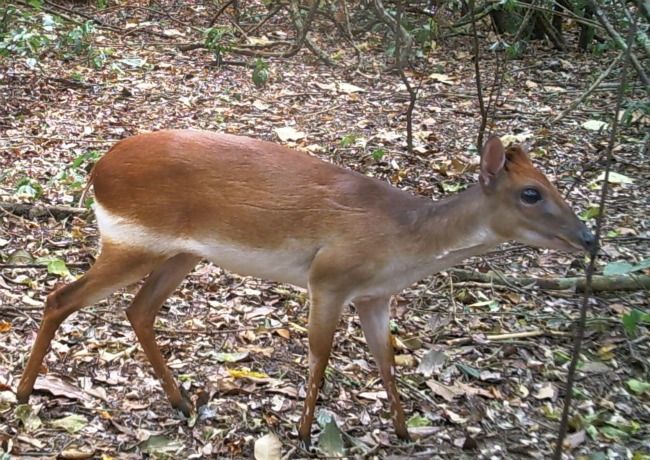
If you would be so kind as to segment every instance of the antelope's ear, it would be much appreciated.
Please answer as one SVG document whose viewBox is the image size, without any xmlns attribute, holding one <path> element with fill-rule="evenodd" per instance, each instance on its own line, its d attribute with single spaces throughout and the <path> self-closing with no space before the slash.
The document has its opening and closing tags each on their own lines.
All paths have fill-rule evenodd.
<svg viewBox="0 0 650 460">
<path fill-rule="evenodd" d="M 506 159 L 505 150 L 503 144 L 498 136 L 492 136 L 487 140 L 482 149 L 480 167 L 480 182 L 483 187 L 491 187 L 497 175 L 504 167 Z"/>
</svg>

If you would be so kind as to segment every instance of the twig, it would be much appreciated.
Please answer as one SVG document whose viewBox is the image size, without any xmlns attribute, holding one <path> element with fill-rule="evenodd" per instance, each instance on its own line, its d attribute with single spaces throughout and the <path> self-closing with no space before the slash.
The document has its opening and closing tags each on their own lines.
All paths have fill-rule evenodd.
<svg viewBox="0 0 650 460">
<path fill-rule="evenodd" d="M 232 4 L 235 0 L 226 0 L 223 5 L 219 7 L 219 8 L 211 20 L 209 24 L 209 27 L 213 27 L 217 20 L 220 16 L 226 9 L 226 8 Z"/>
<path fill-rule="evenodd" d="M 533 330 L 531 331 L 525 331 L 521 332 L 500 334 L 492 335 L 487 335 L 485 340 L 492 341 L 498 341 L 503 340 L 523 338 L 536 337 L 544 335 L 546 331 L 538 330 Z"/>
<path fill-rule="evenodd" d="M 275 7 L 272 11 L 268 13 L 268 15 L 257 24 L 245 32 L 250 36 L 255 32 L 267 22 L 276 14 L 282 9 L 283 5 L 279 3 L 279 5 Z"/>
<path fill-rule="evenodd" d="M 90 213 L 90 209 L 59 205 L 48 205 L 41 203 L 25 204 L 27 203 L 18 203 L 0 202 L 0 209 L 10 212 L 16 215 L 27 216 L 31 219 L 50 215 L 57 219 L 62 219 L 73 215 L 84 216 Z"/>
<path fill-rule="evenodd" d="M 487 124 L 487 120 L 488 114 L 486 109 L 484 103 L 481 85 L 480 65 L 479 58 L 480 53 L 475 19 L 474 14 L 474 8 L 475 2 L 471 0 L 469 5 L 472 16 L 471 26 L 473 38 L 473 47 L 475 71 L 475 77 L 480 111 L 481 117 L 481 121 L 477 138 L 477 149 L 480 153 L 482 147 L 485 128 Z"/>
<path fill-rule="evenodd" d="M 48 6 L 41 5 L 41 10 L 52 14 L 60 17 L 73 24 L 78 25 L 82 25 L 82 23 L 65 14 L 47 7 Z M 16 3 L 32 9 L 34 9 L 34 7 L 25 1 L 21 0 L 16 0 Z"/>
<path fill-rule="evenodd" d="M 555 123 L 563 118 L 589 96 L 601 83 L 611 72 L 618 63 L 623 56 L 624 52 L 621 52 L 611 63 L 608 67 L 592 84 L 579 98 L 575 100 L 551 121 L 551 123 Z"/>
<path fill-rule="evenodd" d="M 44 2 L 53 7 L 66 12 L 67 13 L 76 15 L 88 20 L 91 20 L 99 26 L 108 30 L 120 33 L 124 31 L 116 27 L 107 24 L 101 20 L 86 14 L 78 11 L 72 10 L 64 6 L 48 1 Z M 81 23 L 75 20 L 70 18 L 55 10 L 47 10 L 47 11 L 60 16 L 78 25 L 81 25 Z M 41 6 L 42 9 L 46 10 L 45 6 Z"/>
<path fill-rule="evenodd" d="M 406 49 L 407 56 L 403 56 L 402 43 L 401 24 L 403 9 L 403 2 L 400 0 L 397 5 L 397 11 L 395 19 L 397 26 L 394 30 L 395 36 L 395 44 L 396 64 L 400 77 L 406 88 L 409 94 L 409 104 L 406 115 L 407 119 L 407 150 L 410 155 L 413 151 L 413 130 L 412 123 L 413 111 L 417 98 L 417 91 L 412 87 L 404 70 L 404 66 L 409 64 L 409 55 L 410 49 Z"/>
<path fill-rule="evenodd" d="M 595 243 L 590 255 L 590 262 L 587 269 L 585 291 L 580 311 L 580 316 L 576 325 L 576 332 L 572 357 L 568 372 L 565 393 L 563 410 L 553 457 L 554 460 L 561 460 L 564 440 L 568 429 L 568 424 L 573 394 L 573 389 L 577 367 L 581 352 L 585 329 L 587 313 L 591 291 L 591 285 L 598 252 L 602 225 L 605 213 L 605 206 L 608 193 L 609 175 L 613 157 L 613 151 L 618 125 L 618 120 L 626 85 L 628 64 L 631 59 L 631 47 L 636 29 L 636 19 L 630 26 L 628 33 L 625 60 L 623 66 L 609 140 L 606 153 L 607 157 L 604 178 L 602 185 L 595 235 Z"/>
<path fill-rule="evenodd" d="M 24 264 L 14 263 L 2 263 L 0 266 L 0 270 L 11 269 L 28 269 L 32 268 L 43 269 L 47 269 L 49 264 L 37 263 L 28 263 Z M 88 269 L 90 264 L 85 262 L 80 262 L 76 263 L 66 263 L 67 267 Z"/>
<path fill-rule="evenodd" d="M 533 12 L 533 8 L 528 8 L 524 17 L 520 24 L 520 25 L 514 36 L 513 40 L 512 38 L 512 43 L 515 44 L 518 42 L 521 36 L 526 28 L 531 17 Z"/>
</svg>

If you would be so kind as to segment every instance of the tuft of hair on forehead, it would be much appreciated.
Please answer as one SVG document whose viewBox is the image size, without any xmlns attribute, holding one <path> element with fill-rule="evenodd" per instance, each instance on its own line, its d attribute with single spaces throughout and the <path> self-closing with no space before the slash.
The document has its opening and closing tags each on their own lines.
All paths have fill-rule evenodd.
<svg viewBox="0 0 650 460">
<path fill-rule="evenodd" d="M 523 147 L 519 144 L 512 144 L 506 148 L 506 158 L 507 162 L 516 163 L 520 163 L 530 165 L 532 164 L 526 152 Z"/>
<path fill-rule="evenodd" d="M 504 169 L 514 176 L 531 176 L 543 183 L 549 182 L 546 178 L 534 165 L 529 158 L 526 152 L 522 146 L 518 144 L 509 146 L 506 150 L 506 162 L 504 166 Z"/>
</svg>

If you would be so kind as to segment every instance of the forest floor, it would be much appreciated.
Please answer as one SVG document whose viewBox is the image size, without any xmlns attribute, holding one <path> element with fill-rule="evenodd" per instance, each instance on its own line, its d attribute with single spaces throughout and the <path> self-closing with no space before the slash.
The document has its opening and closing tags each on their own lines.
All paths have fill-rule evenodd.
<svg viewBox="0 0 650 460">
<path fill-rule="evenodd" d="M 273 432 L 288 459 L 311 456 L 299 447 L 296 430 L 307 380 L 307 299 L 303 290 L 224 272 L 212 264 L 201 263 L 167 302 L 156 323 L 157 339 L 170 366 L 190 395 L 204 403 L 196 419 L 188 420 L 171 408 L 123 313 L 137 288 L 126 289 L 70 317 L 54 339 L 29 406 L 17 406 L 13 394 L 36 334 L 44 299 L 53 288 L 82 274 L 92 264 L 99 244 L 93 215 L 32 214 L 0 209 L 0 448 L 15 457 L 104 458 L 251 458 L 256 441 Z M 99 28 L 95 45 L 114 49 L 101 70 L 94 69 L 80 58 L 44 55 L 33 69 L 22 58 L 0 60 L 0 159 L 0 202 L 75 206 L 91 165 L 116 141 L 133 134 L 165 128 L 192 128 L 233 133 L 281 142 L 353 170 L 378 177 L 406 190 L 436 199 L 476 182 L 478 158 L 474 144 L 480 120 L 469 38 L 448 39 L 419 61 L 412 77 L 421 85 L 415 110 L 415 153 L 405 150 L 407 94 L 398 76 L 384 69 L 383 44 L 369 33 L 361 43 L 365 63 L 361 71 L 325 66 L 306 50 L 289 59 L 270 59 L 270 80 L 260 89 L 252 83 L 250 67 L 215 66 L 208 50 L 178 51 L 173 40 L 149 35 L 145 29 L 182 28 L 165 22 L 127 35 Z M 314 424 L 313 444 L 324 454 L 374 458 L 550 458 L 557 432 L 573 338 L 573 325 L 582 302 L 581 293 L 455 281 L 448 271 L 421 281 L 395 298 L 392 307 L 399 385 L 414 441 L 401 443 L 393 433 L 381 384 L 352 307 L 343 314 L 318 407 L 320 424 Z M 614 55 L 556 53 L 540 43 L 508 62 L 491 131 L 529 141 L 531 158 L 551 178 L 579 214 L 593 226 L 609 132 L 592 128 L 612 120 L 618 76 L 614 72 L 593 96 L 557 123 L 548 123 L 582 93 L 609 64 Z M 600 292 L 592 296 L 565 458 L 650 458 L 649 325 L 633 310 L 648 313 L 648 292 Z M 650 258 L 650 164 L 647 151 L 640 155 L 648 118 L 631 110 L 632 120 L 622 126 L 614 152 L 614 173 L 603 227 L 603 255 L 598 259 L 597 274 L 613 262 L 637 263 Z M 585 256 L 509 244 L 463 263 L 464 269 L 519 277 L 559 278 L 584 274 Z M 353 54 L 333 36 L 315 34 L 322 47 L 348 63 Z M 481 63 L 486 90 L 494 80 L 494 60 L 486 45 Z M 127 20 L 115 14 L 109 18 L 116 28 L 145 21 L 144 13 L 134 10 Z"/>
</svg>

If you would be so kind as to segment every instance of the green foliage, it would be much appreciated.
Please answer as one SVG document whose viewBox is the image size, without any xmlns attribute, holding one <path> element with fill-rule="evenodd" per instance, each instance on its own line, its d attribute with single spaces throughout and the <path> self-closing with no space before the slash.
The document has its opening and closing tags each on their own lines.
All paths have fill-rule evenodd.
<svg viewBox="0 0 650 460">
<path fill-rule="evenodd" d="M 213 52 L 218 60 L 220 60 L 223 53 L 229 51 L 232 47 L 231 43 L 234 37 L 231 29 L 226 27 L 213 27 L 205 30 L 204 33 L 205 36 L 204 41 L 206 48 Z"/>
<path fill-rule="evenodd" d="M 592 219 L 596 219 L 600 214 L 600 207 L 596 205 L 593 205 L 586 209 L 586 210 L 579 214 L 579 218 L 585 221 L 587 221 Z"/>
<path fill-rule="evenodd" d="M 85 186 L 87 179 L 87 172 L 94 163 L 101 157 L 101 153 L 95 150 L 91 150 L 77 156 L 69 166 L 61 171 L 54 177 L 54 181 L 66 187 L 71 192 L 80 191 Z"/>
<path fill-rule="evenodd" d="M 32 67 L 37 66 L 39 57 L 46 51 L 61 52 L 64 59 L 71 59 L 77 57 L 84 57 L 88 65 L 98 68 L 103 66 L 107 56 L 106 50 L 93 47 L 95 28 L 91 20 L 70 29 L 58 18 L 40 11 L 40 1 L 35 1 L 28 2 L 35 8 L 31 10 L 19 9 L 14 6 L 0 7 L 0 56 L 16 56 L 26 58 L 26 63 Z"/>
<path fill-rule="evenodd" d="M 625 382 L 628 388 L 633 392 L 639 395 L 645 393 L 650 394 L 650 383 L 641 380 L 635 379 L 630 379 Z"/>
<path fill-rule="evenodd" d="M 56 39 L 54 32 L 56 25 L 54 18 L 50 14 L 33 13 L 32 11 L 26 12 L 19 10 L 15 7 L 11 5 L 0 9 L 0 52 L 0 56 L 7 56 L 14 55 L 31 58 L 38 56 L 42 51 Z"/>
<path fill-rule="evenodd" d="M 255 62 L 254 67 L 252 74 L 252 80 L 256 87 L 263 87 L 267 82 L 269 77 L 268 64 L 262 59 L 257 58 Z"/>
<path fill-rule="evenodd" d="M 61 44 L 76 54 L 86 53 L 92 46 L 92 36 L 95 32 L 94 24 L 90 21 L 86 21 L 81 25 L 74 28 L 62 37 Z"/>
<path fill-rule="evenodd" d="M 521 42 L 516 42 L 511 45 L 507 45 L 505 48 L 506 53 L 509 59 L 516 59 L 520 57 L 522 53 L 523 49 L 523 46 Z"/>
<path fill-rule="evenodd" d="M 628 313 L 623 315 L 622 318 L 623 327 L 628 334 L 633 337 L 636 336 L 640 325 L 645 324 L 650 324 L 650 314 L 649 314 L 637 309 L 633 309 Z"/>
<path fill-rule="evenodd" d="M 355 144 L 359 138 L 360 136 L 354 133 L 350 133 L 343 136 L 340 141 L 340 145 L 343 147 L 349 147 Z"/>
<path fill-rule="evenodd" d="M 27 177 L 23 177 L 23 178 L 19 180 L 16 186 L 15 195 L 22 198 L 36 199 L 42 196 L 43 192 L 42 186 L 36 181 Z"/>
<path fill-rule="evenodd" d="M 629 126 L 637 120 L 641 116 L 650 117 L 650 103 L 646 100 L 640 100 L 638 101 L 630 101 L 627 103 L 621 119 L 622 123 Z"/>
<path fill-rule="evenodd" d="M 407 426 L 410 428 L 423 427 L 431 426 L 431 421 L 425 417 L 418 415 L 420 414 L 415 414 L 409 418 L 407 422 Z"/>
<path fill-rule="evenodd" d="M 415 43 L 420 45 L 423 49 L 419 52 L 416 51 L 416 54 L 421 55 L 423 51 L 429 50 L 434 44 L 434 39 L 438 33 L 438 23 L 432 18 L 428 18 L 427 22 L 421 25 L 416 24 L 412 25 L 408 24 L 407 29 L 411 35 Z"/>
<path fill-rule="evenodd" d="M 517 7 L 517 1 L 515 0 L 501 0 L 500 4 L 506 12 L 512 13 L 516 11 Z"/>
<path fill-rule="evenodd" d="M 378 149 L 373 150 L 371 154 L 372 158 L 376 161 L 380 161 L 386 154 L 386 150 L 382 148 L 378 148 Z"/>
</svg>

